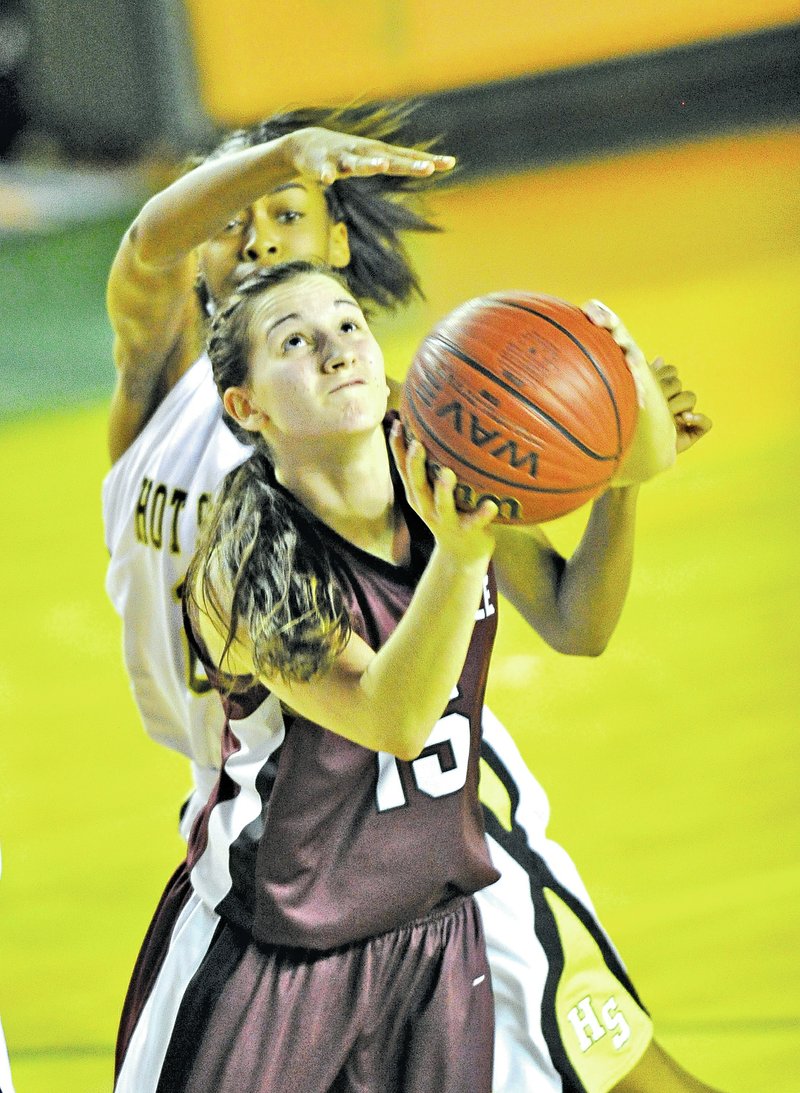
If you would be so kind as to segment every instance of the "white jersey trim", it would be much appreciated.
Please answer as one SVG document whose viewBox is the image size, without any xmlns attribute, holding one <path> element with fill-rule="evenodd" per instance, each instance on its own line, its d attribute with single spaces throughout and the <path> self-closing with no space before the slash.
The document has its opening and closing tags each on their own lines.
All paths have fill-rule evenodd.
<svg viewBox="0 0 800 1093">
<path fill-rule="evenodd" d="M 208 952 L 220 918 L 193 893 L 180 915 L 173 931 L 168 952 L 132 1035 L 115 1088 L 115 1093 L 156 1093 L 178 1012 L 187 988 Z"/>
<path fill-rule="evenodd" d="M 245 719 L 230 721 L 230 728 L 242 746 L 225 761 L 224 771 L 240 788 L 235 797 L 215 805 L 209 817 L 206 848 L 192 870 L 190 876 L 193 888 L 210 907 L 217 908 L 231 890 L 233 884 L 230 866 L 230 853 L 234 844 L 248 826 L 260 816 L 264 805 L 256 785 L 257 778 L 265 764 L 281 745 L 285 736 L 285 725 L 280 703 L 274 695 L 269 694 L 257 709 Z"/>
</svg>

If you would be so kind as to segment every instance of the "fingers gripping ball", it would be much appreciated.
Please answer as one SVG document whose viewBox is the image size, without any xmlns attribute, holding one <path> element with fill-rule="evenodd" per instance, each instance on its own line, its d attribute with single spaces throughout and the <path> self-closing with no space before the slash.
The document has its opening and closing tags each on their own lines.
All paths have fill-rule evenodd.
<svg viewBox="0 0 800 1093">
<path fill-rule="evenodd" d="M 635 384 L 621 350 L 607 331 L 595 325 L 576 307 L 553 297 L 519 292 L 499 292 L 460 305 L 428 335 L 416 353 L 405 382 L 400 413 L 406 429 L 424 445 L 432 463 L 451 467 L 457 476 L 456 499 L 460 508 L 472 509 L 489 496 L 499 505 L 498 522 L 522 525 L 540 523 L 565 514 L 593 499 L 609 485 L 633 438 L 638 408 Z"/>
</svg>

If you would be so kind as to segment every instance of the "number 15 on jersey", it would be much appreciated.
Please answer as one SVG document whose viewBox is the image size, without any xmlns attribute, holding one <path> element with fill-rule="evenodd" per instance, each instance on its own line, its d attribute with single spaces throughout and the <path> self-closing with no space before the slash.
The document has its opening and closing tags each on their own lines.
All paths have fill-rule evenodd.
<svg viewBox="0 0 800 1093">
<path fill-rule="evenodd" d="M 413 780 L 413 790 L 433 798 L 443 797 L 458 792 L 466 783 L 470 753 L 470 725 L 467 717 L 459 713 L 449 713 L 438 721 L 419 756 L 409 764 Z M 378 811 L 383 812 L 406 806 L 410 802 L 396 757 L 388 753 L 377 752 L 378 774 L 376 795 Z"/>
</svg>

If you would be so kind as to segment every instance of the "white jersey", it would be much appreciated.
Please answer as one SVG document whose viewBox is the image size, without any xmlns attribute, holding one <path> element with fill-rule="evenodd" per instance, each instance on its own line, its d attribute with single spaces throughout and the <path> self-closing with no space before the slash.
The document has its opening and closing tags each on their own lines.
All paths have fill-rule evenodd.
<svg viewBox="0 0 800 1093">
<path fill-rule="evenodd" d="M 204 678 L 198 677 L 184 637 L 180 592 L 204 510 L 225 474 L 244 460 L 250 451 L 225 426 L 208 358 L 204 355 L 184 374 L 131 445 L 107 475 L 103 485 L 103 512 L 106 542 L 110 555 L 105 589 L 123 622 L 124 661 L 145 729 L 154 740 L 187 756 L 194 763 L 197 786 L 209 790 L 218 772 L 223 719 L 220 699 Z"/>
</svg>

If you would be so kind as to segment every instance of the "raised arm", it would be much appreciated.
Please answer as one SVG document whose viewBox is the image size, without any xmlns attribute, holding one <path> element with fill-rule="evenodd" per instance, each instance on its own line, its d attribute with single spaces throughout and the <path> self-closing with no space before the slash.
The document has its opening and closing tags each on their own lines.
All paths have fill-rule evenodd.
<svg viewBox="0 0 800 1093">
<path fill-rule="evenodd" d="M 390 442 L 411 504 L 430 527 L 436 539 L 434 551 L 406 611 L 394 632 L 376 654 L 358 635 L 351 635 L 346 646 L 329 671 L 315 675 L 309 682 L 289 682 L 279 677 L 261 678 L 280 699 L 303 716 L 359 744 L 409 760 L 417 757 L 446 706 L 463 668 L 494 543 L 492 521 L 498 509 L 489 501 L 473 514 L 457 513 L 454 502 L 455 475 L 445 470 L 432 489 L 427 480 L 424 449 L 415 441 L 407 449 L 401 430 L 394 429 Z M 222 669 L 233 674 L 252 674 L 246 634 L 222 659 L 223 639 L 207 614 L 200 613 L 198 621 L 202 638 Z M 399 695 L 412 695 L 414 701 L 400 702 Z"/>
<path fill-rule="evenodd" d="M 572 655 L 597 656 L 604 650 L 617 624 L 627 595 L 632 566 L 638 486 L 607 490 L 593 505 L 580 543 L 569 560 L 559 554 L 539 527 L 526 532 L 510 527 L 496 528 L 497 545 L 495 567 L 499 589 L 546 642 L 559 652 Z"/>
<path fill-rule="evenodd" d="M 712 425 L 708 417 L 695 411 L 696 395 L 683 389 L 677 370 L 658 359 L 649 367 L 642 353 L 614 313 L 595 301 L 585 309 L 590 318 L 609 329 L 625 352 L 640 391 L 640 418 L 631 452 L 618 481 L 593 504 L 580 544 L 568 560 L 559 555 L 540 528 L 527 532 L 507 527 L 496 527 L 495 566 L 499 588 L 546 642 L 561 653 L 590 656 L 602 653 L 615 629 L 628 592 L 633 558 L 638 485 L 672 464 L 674 458 L 707 434 Z"/>
<path fill-rule="evenodd" d="M 305 128 L 263 144 L 234 151 L 196 167 L 149 200 L 125 234 L 111 268 L 107 292 L 107 307 L 113 331 L 117 379 L 109 421 L 109 452 L 115 461 L 137 436 L 163 396 L 199 355 L 203 344 L 202 322 L 194 295 L 197 248 L 222 231 L 240 211 L 280 184 L 300 177 L 325 187 L 339 178 L 385 174 L 421 177 L 452 167 L 452 157 L 439 156 L 319 128 Z"/>
</svg>

